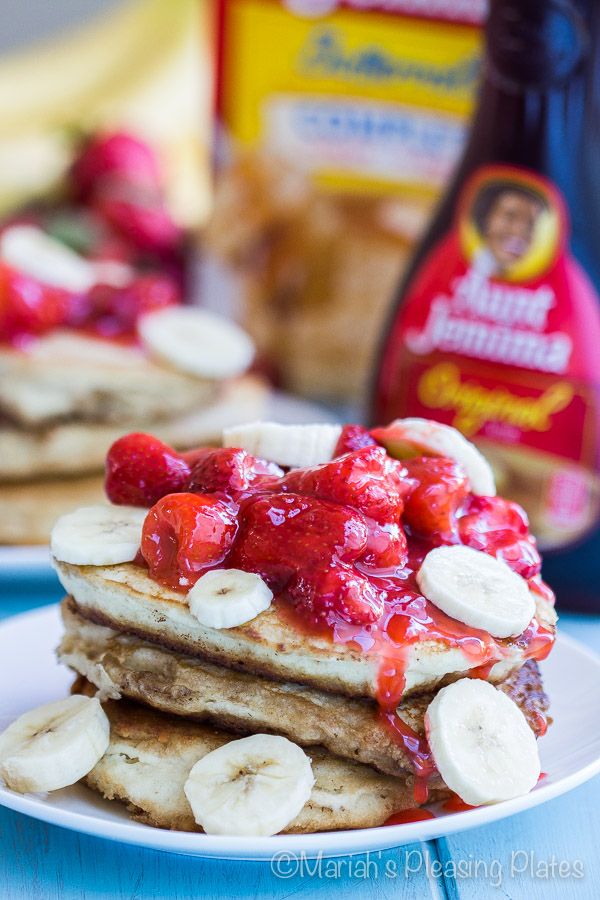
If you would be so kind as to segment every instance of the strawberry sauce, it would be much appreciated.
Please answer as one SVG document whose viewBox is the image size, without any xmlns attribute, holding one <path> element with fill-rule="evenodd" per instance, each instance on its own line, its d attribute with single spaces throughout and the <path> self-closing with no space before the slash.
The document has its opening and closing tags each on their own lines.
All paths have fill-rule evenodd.
<svg viewBox="0 0 600 900">
<path fill-rule="evenodd" d="M 455 793 L 451 793 L 450 797 L 443 802 L 441 808 L 444 812 L 453 813 L 468 811 L 478 808 L 478 807 L 467 804 Z"/>
<path fill-rule="evenodd" d="M 378 658 L 377 699 L 380 717 L 413 762 L 417 802 L 424 802 L 435 768 L 426 738 L 414 732 L 395 712 L 405 692 L 407 671 L 415 668 L 419 644 L 434 642 L 461 653 L 473 678 L 488 678 L 494 665 L 518 652 L 520 659 L 545 659 L 552 646 L 555 633 L 535 617 L 522 634 L 512 639 L 500 639 L 449 617 L 420 594 L 416 576 L 428 551 L 443 544 L 467 544 L 499 558 L 526 579 L 542 604 L 554 602 L 552 593 L 540 579 L 541 561 L 524 512 L 517 505 L 495 497 L 473 496 L 463 469 L 450 459 L 421 457 L 404 463 L 391 458 L 359 425 L 343 433 L 337 458 L 318 466 L 286 472 L 241 450 L 198 451 L 187 487 L 180 483 L 185 466 L 177 465 L 177 454 L 156 443 L 156 461 L 152 460 L 152 442 L 139 440 L 145 454 L 144 471 L 136 472 L 131 460 L 139 458 L 133 439 L 112 447 L 107 487 L 110 500 L 123 503 L 122 497 L 141 496 L 138 480 L 142 483 L 150 504 L 156 489 L 167 492 L 151 509 L 143 529 L 142 554 L 153 578 L 184 592 L 210 567 L 238 568 L 259 574 L 274 592 L 276 604 L 292 626 Z M 153 474 L 149 491 L 148 472 Z"/>
<path fill-rule="evenodd" d="M 436 818 L 435 814 L 429 810 L 425 809 L 413 808 L 408 808 L 410 809 L 401 810 L 389 817 L 384 823 L 385 826 L 389 826 L 414 822 L 432 820 Z"/>
<path fill-rule="evenodd" d="M 138 342 L 136 324 L 142 314 L 181 302 L 182 296 L 185 242 L 183 233 L 173 220 L 167 208 L 163 174 L 154 150 L 135 136 L 118 132 L 93 136 L 84 142 L 65 177 L 61 199 L 19 211 L 0 223 L 0 232 L 17 225 L 35 226 L 56 242 L 59 250 L 62 243 L 73 246 L 82 259 L 94 266 L 95 282 L 89 288 L 78 291 L 55 286 L 28 272 L 17 269 L 0 260 L 0 342 L 25 352 L 34 340 L 59 328 L 78 332 L 91 337 L 132 345 Z M 116 265 L 121 267 L 121 279 L 109 278 Z"/>
</svg>

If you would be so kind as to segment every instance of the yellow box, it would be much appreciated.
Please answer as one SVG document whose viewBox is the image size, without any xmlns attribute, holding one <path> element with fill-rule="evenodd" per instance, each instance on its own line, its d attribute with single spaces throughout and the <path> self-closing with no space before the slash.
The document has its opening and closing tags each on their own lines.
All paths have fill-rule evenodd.
<svg viewBox="0 0 600 900">
<path fill-rule="evenodd" d="M 470 112 L 479 69 L 480 37 L 477 25 L 403 15 L 386 9 L 431 7 L 450 12 L 461 4 L 421 3 L 344 6 L 322 16 L 301 15 L 275 0 L 221 0 L 219 7 L 219 53 L 217 87 L 217 115 L 227 140 L 244 149 L 259 144 L 309 169 L 322 184 L 354 190 L 386 190 L 401 185 L 435 192 L 446 180 L 463 142 L 465 119 Z M 461 14 L 475 23 L 481 15 L 480 2 L 462 3 Z"/>
<path fill-rule="evenodd" d="M 240 317 L 282 387 L 314 398 L 356 404 L 364 398 L 388 308 L 413 248 L 460 152 L 478 78 L 484 0 L 262 0 L 217 0 L 216 153 L 219 171 L 213 215 L 206 234 L 206 247 L 235 272 Z"/>
</svg>

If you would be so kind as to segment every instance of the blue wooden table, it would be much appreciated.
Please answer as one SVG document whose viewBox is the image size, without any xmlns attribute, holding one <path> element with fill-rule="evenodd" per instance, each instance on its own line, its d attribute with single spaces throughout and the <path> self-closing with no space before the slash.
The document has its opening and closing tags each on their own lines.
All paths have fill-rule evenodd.
<svg viewBox="0 0 600 900">
<path fill-rule="evenodd" d="M 479 900 L 490 897 L 526 898 L 530 900 L 564 898 L 600 899 L 600 777 L 570 794 L 528 812 L 496 824 L 443 839 L 363 857 L 322 862 L 316 869 L 282 863 L 278 872 L 268 863 L 238 863 L 200 860 L 132 848 L 70 832 L 0 809 L 0 898 L 14 900 L 80 900 L 107 898 L 118 900 L 217 898 L 342 898 L 385 900 L 392 897 Z M 10 615 L 60 599 L 59 586 L 46 575 L 27 581 L 6 577 L 0 579 L 0 616 Z M 600 620 L 562 616 L 561 628 L 600 652 Z"/>
</svg>

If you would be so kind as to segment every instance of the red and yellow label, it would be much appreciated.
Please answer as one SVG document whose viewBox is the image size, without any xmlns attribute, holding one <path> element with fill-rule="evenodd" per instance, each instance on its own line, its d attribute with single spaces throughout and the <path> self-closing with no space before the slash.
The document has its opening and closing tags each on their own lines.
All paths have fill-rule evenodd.
<svg viewBox="0 0 600 900">
<path fill-rule="evenodd" d="M 523 503 L 542 544 L 556 546 L 577 539 L 597 521 L 600 505 L 599 455 L 600 301 L 587 277 L 568 250 L 566 216 L 561 196 L 551 184 L 533 173 L 503 165 L 479 169 L 463 192 L 453 229 L 435 246 L 413 278 L 389 340 L 381 367 L 379 415 L 385 420 L 404 415 L 428 416 L 453 425 L 480 444 L 495 466 L 500 491 Z"/>
</svg>

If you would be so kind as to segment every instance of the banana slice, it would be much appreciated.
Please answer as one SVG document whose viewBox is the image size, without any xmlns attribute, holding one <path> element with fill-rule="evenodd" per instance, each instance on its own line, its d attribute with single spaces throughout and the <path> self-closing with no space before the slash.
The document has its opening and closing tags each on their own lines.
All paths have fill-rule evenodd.
<svg viewBox="0 0 600 900">
<path fill-rule="evenodd" d="M 189 307 L 171 307 L 143 315 L 138 323 L 138 332 L 143 344 L 149 352 L 187 374 L 208 378 L 221 379 L 237 376 L 246 371 L 254 357 L 254 346 L 249 336 L 233 322 L 200 309 Z"/>
<path fill-rule="evenodd" d="M 286 467 L 302 467 L 313 466 L 331 460 L 341 432 L 341 426 L 330 424 L 288 425 L 271 422 L 256 421 L 251 423 L 225 429 L 223 433 L 223 446 L 228 447 L 236 447 L 244 449 L 253 455 L 261 457 Z"/>
<path fill-rule="evenodd" d="M 455 428 L 434 421 L 421 418 L 396 419 L 388 427 L 373 429 L 371 433 L 376 440 L 384 445 L 390 454 L 401 459 L 419 452 L 425 455 L 442 456 L 454 459 L 462 465 L 469 478 L 473 492 L 485 496 L 493 496 L 497 493 L 492 469 L 481 452 Z"/>
<path fill-rule="evenodd" d="M 483 552 L 464 546 L 454 545 L 435 548 L 427 554 L 417 575 L 417 581 L 424 596 L 448 615 L 472 627 L 486 630 L 495 637 L 503 638 L 521 635 L 535 614 L 535 600 L 525 579 L 512 571 L 506 564 Z"/>
<path fill-rule="evenodd" d="M 184 789 L 197 823 L 209 834 L 240 835 L 254 836 L 275 834 L 283 830 L 299 813 L 310 796 L 314 781 L 310 759 L 300 747 L 285 738 L 272 735 L 258 734 L 228 743 L 209 753 L 194 765 L 185 784 Z"/>
<path fill-rule="evenodd" d="M 464 678 L 441 689 L 428 707 L 425 716 L 426 733 L 436 766 L 445 783 L 469 805 L 477 806 L 506 800 L 526 794 L 536 785 L 540 774 L 540 761 L 536 739 L 522 712 L 510 698 L 484 680 Z"/>
<path fill-rule="evenodd" d="M 117 288 L 124 287 L 132 282 L 135 277 L 135 272 L 133 268 L 127 264 L 114 260 L 100 260 L 90 263 L 93 273 L 95 283 L 112 286 Z"/>
<path fill-rule="evenodd" d="M 10 725 L 0 736 L 0 775 L 8 787 L 21 793 L 53 791 L 74 784 L 90 772 L 107 750 L 109 743 L 109 722 L 98 699 L 73 694 L 66 699 L 50 703 L 26 713 Z"/>
<path fill-rule="evenodd" d="M 58 560 L 77 565 L 111 565 L 131 561 L 135 558 L 140 546 L 143 523 L 148 511 L 139 507 L 110 505 L 99 505 L 80 508 L 59 518 L 52 529 L 50 544 L 52 555 Z"/>
<path fill-rule="evenodd" d="M 273 594 L 259 575 L 236 569 L 207 571 L 187 594 L 190 610 L 200 623 L 208 627 L 219 629 L 232 628 L 252 620 L 271 605 Z"/>
<path fill-rule="evenodd" d="M 38 227 L 31 225 L 15 225 L 6 229 L 0 237 L 0 257 L 9 266 L 46 284 L 76 293 L 83 293 L 89 290 L 97 280 L 93 265 L 65 245 L 51 237 Z"/>
</svg>

